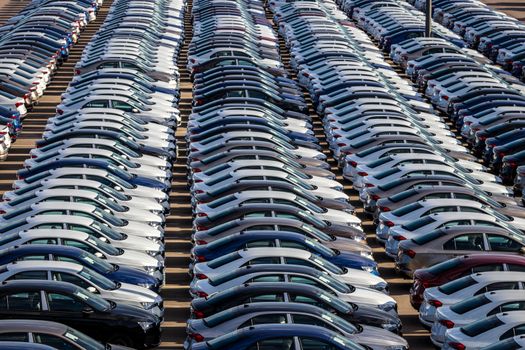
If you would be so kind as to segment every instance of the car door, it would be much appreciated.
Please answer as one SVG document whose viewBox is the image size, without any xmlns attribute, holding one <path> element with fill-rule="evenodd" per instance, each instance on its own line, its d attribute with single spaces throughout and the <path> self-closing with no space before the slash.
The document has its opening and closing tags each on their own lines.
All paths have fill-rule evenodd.
<svg viewBox="0 0 525 350">
<path fill-rule="evenodd" d="M 46 306 L 43 318 L 48 320 L 62 323 L 93 337 L 99 336 L 103 325 L 97 317 L 97 313 L 92 311 L 92 309 L 83 301 L 72 295 L 59 292 L 54 292 L 50 291 L 44 293 L 44 295 Z"/>
<path fill-rule="evenodd" d="M 58 336 L 52 334 L 38 333 L 32 333 L 33 337 L 33 342 L 35 343 L 47 345 L 52 347 L 56 349 L 65 350 L 80 350 L 80 348 L 68 341 Z"/>
<path fill-rule="evenodd" d="M 521 243 L 509 237 L 503 235 L 493 234 L 486 234 L 486 237 L 488 245 L 488 251 L 498 252 L 521 253 L 523 246 Z"/>
<path fill-rule="evenodd" d="M 462 234 L 448 239 L 443 245 L 443 252 L 442 254 L 449 258 L 469 254 L 486 250 L 485 246 L 483 233 L 470 233 L 468 234 Z"/>
</svg>

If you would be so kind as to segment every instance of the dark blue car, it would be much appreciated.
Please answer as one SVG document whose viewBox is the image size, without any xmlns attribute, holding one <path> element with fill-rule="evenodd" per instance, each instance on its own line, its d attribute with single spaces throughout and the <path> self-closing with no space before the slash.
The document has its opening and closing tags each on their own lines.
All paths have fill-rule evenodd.
<svg viewBox="0 0 525 350">
<path fill-rule="evenodd" d="M 372 260 L 354 253 L 342 252 L 336 250 L 325 246 L 318 241 L 305 236 L 303 234 L 285 231 L 246 231 L 236 234 L 230 235 L 205 245 L 197 245 L 192 250 L 192 258 L 197 262 L 209 261 L 229 253 L 248 247 L 282 247 L 297 248 L 308 251 L 320 256 L 338 266 L 355 269 L 362 269 L 373 273 L 377 275 L 377 263 Z"/>
<path fill-rule="evenodd" d="M 115 282 L 122 282 L 141 286 L 152 290 L 158 293 L 162 282 L 144 271 L 128 267 L 111 264 L 104 260 L 90 253 L 78 248 L 70 246 L 39 244 L 25 245 L 0 250 L 0 266 L 19 260 L 52 260 L 72 262 L 88 267 L 109 279 Z"/>
<path fill-rule="evenodd" d="M 206 342 L 195 343 L 190 350 L 246 350 L 259 348 L 258 345 L 265 349 L 280 349 L 299 350 L 294 344 L 296 341 L 301 345 L 300 349 L 305 350 L 318 350 L 322 349 L 341 350 L 366 350 L 363 347 L 324 327 L 300 324 L 263 324 L 242 328 L 232 333 L 230 333 Z M 270 347 L 265 347 L 266 343 Z"/>
</svg>

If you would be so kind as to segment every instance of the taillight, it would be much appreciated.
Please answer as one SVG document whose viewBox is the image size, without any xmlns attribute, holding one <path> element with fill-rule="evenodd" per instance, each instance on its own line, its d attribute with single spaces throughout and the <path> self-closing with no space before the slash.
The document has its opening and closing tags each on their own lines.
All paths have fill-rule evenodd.
<svg viewBox="0 0 525 350">
<path fill-rule="evenodd" d="M 376 201 L 380 199 L 380 196 L 376 194 L 374 194 L 370 195 L 370 197 L 371 199 Z"/>
<path fill-rule="evenodd" d="M 80 75 L 80 73 L 81 73 L 79 69 L 75 69 L 75 75 Z"/>
<path fill-rule="evenodd" d="M 345 147 L 346 145 L 346 143 L 339 142 L 338 144 L 337 142 L 337 146 L 340 147 Z"/>
<path fill-rule="evenodd" d="M 193 312 L 193 313 L 195 317 L 195 318 L 200 319 L 205 317 L 204 313 L 201 311 L 196 310 L 194 311 Z"/>
<path fill-rule="evenodd" d="M 375 185 L 371 183 L 365 183 L 365 187 L 370 188 L 375 187 Z"/>
<path fill-rule="evenodd" d="M 403 253 L 411 258 L 414 258 L 416 254 L 416 252 L 410 249 L 406 250 L 403 250 Z"/>
<path fill-rule="evenodd" d="M 196 274 L 196 278 L 200 280 L 207 279 L 207 276 L 204 274 L 198 273 L 200 274 Z"/>
<path fill-rule="evenodd" d="M 448 101 L 449 100 L 449 96 L 445 95 L 442 96 L 443 100 Z"/>
<path fill-rule="evenodd" d="M 498 154 L 498 156 L 502 158 L 506 156 L 506 153 L 502 151 L 499 151 Z"/>
<path fill-rule="evenodd" d="M 208 216 L 207 213 L 200 212 L 196 214 L 198 215 L 196 216 L 201 217 L 207 217 Z"/>
<path fill-rule="evenodd" d="M 453 328 L 454 326 L 454 322 L 453 322 L 449 320 L 440 320 L 439 322 L 444 326 L 449 329 Z"/>
<path fill-rule="evenodd" d="M 359 176 L 368 176 L 368 173 L 363 171 L 361 171 L 357 173 Z"/>
<path fill-rule="evenodd" d="M 57 109 L 57 114 L 61 115 L 65 112 L 63 110 L 59 109 Z"/>
<path fill-rule="evenodd" d="M 201 240 L 197 240 L 196 243 L 198 245 L 206 245 L 207 243 L 207 241 Z"/>
<path fill-rule="evenodd" d="M 204 256 L 198 255 L 194 257 L 196 258 L 195 259 L 200 262 L 205 262 L 206 260 L 206 258 Z"/>
<path fill-rule="evenodd" d="M 438 300 L 430 300 L 428 303 L 433 306 L 437 308 L 437 307 L 441 307 L 443 305 L 442 302 L 441 302 Z"/>
<path fill-rule="evenodd" d="M 457 342 L 450 342 L 448 343 L 449 347 L 450 347 L 457 350 L 465 350 L 466 348 L 464 344 Z"/>
<path fill-rule="evenodd" d="M 386 221 L 385 220 L 384 225 L 388 227 L 393 227 L 395 225 L 394 222 L 390 221 Z"/>
<path fill-rule="evenodd" d="M 357 167 L 358 163 L 354 161 L 350 161 L 349 164 L 353 167 L 355 167 L 353 168 Z"/>
<path fill-rule="evenodd" d="M 15 108 L 16 106 L 17 108 L 25 104 L 23 103 L 25 102 L 16 102 L 15 104 Z"/>
<path fill-rule="evenodd" d="M 188 333 L 188 336 L 197 342 L 202 342 L 204 339 L 205 338 L 201 335 L 196 333 L 194 334 L 190 333 L 189 335 Z"/>
<path fill-rule="evenodd" d="M 517 162 L 515 161 L 509 161 L 507 162 L 509 167 L 514 168 L 518 167 L 517 166 Z"/>
<path fill-rule="evenodd" d="M 390 212 L 391 210 L 389 207 L 381 206 L 380 205 L 379 210 L 382 212 Z"/>
<path fill-rule="evenodd" d="M 196 228 L 197 231 L 203 231 L 208 229 L 206 226 L 198 225 Z"/>
<path fill-rule="evenodd" d="M 393 236 L 393 239 L 397 241 L 402 241 L 406 240 L 406 237 L 405 237 L 401 235 L 397 236 Z"/>
</svg>

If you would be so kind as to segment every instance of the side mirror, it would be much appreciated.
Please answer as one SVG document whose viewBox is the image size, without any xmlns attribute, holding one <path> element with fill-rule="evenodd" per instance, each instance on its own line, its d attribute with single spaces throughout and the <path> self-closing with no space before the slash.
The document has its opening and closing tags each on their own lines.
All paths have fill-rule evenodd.
<svg viewBox="0 0 525 350">
<path fill-rule="evenodd" d="M 139 110 L 137 108 L 133 108 L 132 111 L 134 113 L 139 113 Z"/>
<path fill-rule="evenodd" d="M 91 286 L 90 286 L 86 289 L 90 292 L 96 294 L 98 294 L 98 291 L 95 287 Z"/>
<path fill-rule="evenodd" d="M 519 251 L 519 252 L 521 255 L 525 255 L 525 246 L 523 246 Z"/>
<path fill-rule="evenodd" d="M 92 314 L 94 312 L 92 308 L 88 306 L 85 306 L 82 311 L 83 315 L 86 316 Z"/>
<path fill-rule="evenodd" d="M 103 254 L 99 252 L 95 252 L 95 254 L 94 255 L 99 258 L 104 258 L 104 255 Z"/>
</svg>

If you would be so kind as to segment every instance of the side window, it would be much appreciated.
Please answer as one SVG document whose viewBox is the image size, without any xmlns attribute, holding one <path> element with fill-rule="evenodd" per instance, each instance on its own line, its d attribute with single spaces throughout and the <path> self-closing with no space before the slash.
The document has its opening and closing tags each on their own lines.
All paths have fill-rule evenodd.
<svg viewBox="0 0 525 350">
<path fill-rule="evenodd" d="M 281 241 L 280 243 L 280 247 L 291 248 L 306 250 L 310 250 L 304 245 L 299 243 L 288 241 Z"/>
<path fill-rule="evenodd" d="M 10 333 L 0 333 L 0 341 L 24 342 L 28 342 L 29 340 L 28 333 L 24 332 L 14 332 Z"/>
<path fill-rule="evenodd" d="M 455 193 L 454 196 L 457 199 L 471 200 L 478 201 L 478 199 L 471 195 L 462 193 Z"/>
<path fill-rule="evenodd" d="M 249 282 L 284 282 L 284 276 L 280 275 L 267 275 L 265 276 L 261 276 L 250 279 Z"/>
<path fill-rule="evenodd" d="M 260 257 L 262 258 L 258 258 L 248 261 L 250 262 L 245 263 L 244 266 L 250 265 L 267 264 L 279 264 L 280 262 L 280 258 L 278 257 Z"/>
<path fill-rule="evenodd" d="M 57 239 L 52 238 L 48 238 L 46 239 L 39 239 L 28 241 L 29 244 L 51 244 L 56 245 L 58 244 Z"/>
<path fill-rule="evenodd" d="M 78 350 L 78 348 L 70 343 L 64 339 L 60 338 L 60 337 L 48 334 L 43 334 L 35 333 L 33 334 L 34 338 L 34 342 L 47 345 L 54 348 L 64 350 Z"/>
<path fill-rule="evenodd" d="M 498 271 L 503 271 L 504 269 L 503 265 L 501 264 L 489 264 L 487 265 L 482 265 L 476 266 L 471 269 L 468 274 L 481 272 Z"/>
<path fill-rule="evenodd" d="M 483 234 L 466 234 L 464 235 L 456 236 L 445 243 L 442 247 L 446 250 L 463 250 L 484 251 Z"/>
<path fill-rule="evenodd" d="M 336 346 L 333 345 L 317 339 L 307 338 L 300 338 L 301 346 L 302 350 L 337 350 Z"/>
<path fill-rule="evenodd" d="M 85 305 L 84 303 L 71 296 L 59 293 L 48 293 L 47 295 L 49 307 L 51 311 L 79 312 L 80 312 L 84 309 Z"/>
<path fill-rule="evenodd" d="M 318 318 L 309 315 L 305 315 L 295 314 L 292 316 L 293 322 L 294 323 L 299 324 L 314 325 L 330 329 L 330 330 L 338 332 L 339 331 L 328 323 Z"/>
<path fill-rule="evenodd" d="M 438 228 L 444 227 L 463 226 L 467 225 L 471 225 L 471 224 L 470 220 L 454 220 L 445 223 L 439 226 Z"/>
<path fill-rule="evenodd" d="M 521 311 L 525 310 L 525 302 L 521 301 L 513 301 L 515 302 L 510 302 L 503 304 L 498 307 L 497 307 L 489 313 L 491 315 L 502 312 Z"/>
<path fill-rule="evenodd" d="M 524 272 L 525 272 L 525 267 L 524 265 L 508 264 L 507 266 L 509 271 Z"/>
<path fill-rule="evenodd" d="M 483 294 L 483 293 L 498 290 L 516 290 L 520 289 L 520 282 L 496 282 L 498 283 L 493 283 L 486 286 L 474 294 L 476 295 Z"/>
<path fill-rule="evenodd" d="M 523 247 L 520 243 L 508 237 L 500 235 L 492 234 L 487 234 L 487 239 L 489 243 L 489 249 L 493 251 L 517 252 Z"/>
<path fill-rule="evenodd" d="M 13 275 L 7 279 L 9 280 L 47 280 L 47 272 L 45 271 L 24 271 L 26 272 L 21 272 L 14 275 Z"/>
<path fill-rule="evenodd" d="M 113 108 L 115 108 L 123 111 L 130 112 L 134 109 L 131 105 L 125 102 L 114 100 L 116 101 L 112 101 Z"/>
<path fill-rule="evenodd" d="M 458 211 L 457 206 L 447 206 L 443 207 L 439 207 L 428 210 L 428 211 L 421 215 L 422 216 L 430 215 L 436 213 L 450 212 L 454 212 Z"/>
<path fill-rule="evenodd" d="M 293 338 L 276 338 L 274 339 L 268 339 L 260 341 L 247 348 L 247 350 L 295 350 Z"/>
<path fill-rule="evenodd" d="M 256 241 L 250 242 L 245 245 L 247 247 L 245 248 L 264 247 L 275 247 L 275 240 L 266 240 L 264 241 Z"/>
<path fill-rule="evenodd" d="M 88 245 L 82 242 L 73 240 L 65 239 L 64 238 L 63 243 L 65 246 L 69 246 L 76 247 L 85 251 L 87 251 L 91 253 L 95 253 L 96 251 L 95 249 Z"/>
<path fill-rule="evenodd" d="M 86 289 L 91 286 L 91 285 L 82 279 L 74 275 L 68 273 L 56 272 L 52 272 L 52 279 L 56 281 L 68 282 L 83 288 Z"/>
<path fill-rule="evenodd" d="M 309 261 L 295 258 L 285 258 L 285 262 L 286 264 L 297 265 L 312 267 L 316 267 L 314 264 Z"/>
<path fill-rule="evenodd" d="M 501 340 L 511 338 L 515 336 L 521 335 L 525 334 L 525 325 L 519 325 L 509 330 L 502 335 L 499 339 Z"/>
<path fill-rule="evenodd" d="M 35 292 L 19 293 L 7 295 L 0 297 L 0 309 L 12 311 L 41 311 L 42 306 L 41 301 L 40 292 L 37 291 Z"/>
<path fill-rule="evenodd" d="M 428 199 L 449 199 L 451 198 L 451 194 L 449 193 L 432 193 L 434 194 L 429 194 L 423 197 L 423 199 L 427 200 Z"/>
<path fill-rule="evenodd" d="M 249 299 L 243 303 L 254 302 L 283 302 L 284 298 L 283 294 L 267 294 L 265 295 L 259 295 L 254 297 L 248 298 Z"/>
<path fill-rule="evenodd" d="M 100 100 L 94 100 L 96 101 L 92 101 L 85 105 L 85 107 L 90 108 L 108 108 L 109 106 L 109 105 L 108 101 Z"/>
<path fill-rule="evenodd" d="M 46 254 L 38 255 L 40 254 L 34 254 L 36 255 L 32 255 L 22 256 L 18 258 L 17 257 L 17 261 L 34 261 L 49 260 L 49 256 Z"/>
<path fill-rule="evenodd" d="M 254 317 L 249 320 L 245 322 L 239 327 L 237 328 L 243 328 L 248 327 L 253 325 L 270 324 L 282 324 L 286 323 L 286 315 L 282 314 L 269 314 L 267 315 L 262 315 Z"/>
</svg>

